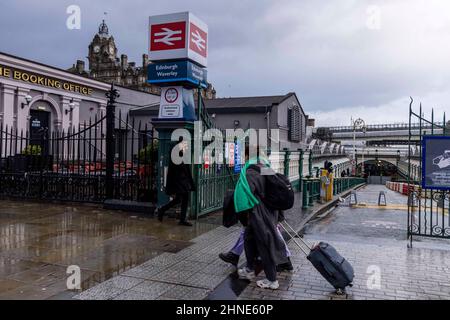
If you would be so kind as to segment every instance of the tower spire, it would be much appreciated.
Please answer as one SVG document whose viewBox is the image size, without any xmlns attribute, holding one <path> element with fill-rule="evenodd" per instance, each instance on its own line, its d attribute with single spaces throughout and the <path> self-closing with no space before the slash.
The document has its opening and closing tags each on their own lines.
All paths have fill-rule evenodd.
<svg viewBox="0 0 450 320">
<path fill-rule="evenodd" d="M 106 19 L 107 12 L 104 12 L 104 20 L 103 18 L 101 25 L 100 23 L 98 34 L 102 37 L 109 37 L 109 31 L 108 27 L 105 22 L 105 17 Z"/>
</svg>

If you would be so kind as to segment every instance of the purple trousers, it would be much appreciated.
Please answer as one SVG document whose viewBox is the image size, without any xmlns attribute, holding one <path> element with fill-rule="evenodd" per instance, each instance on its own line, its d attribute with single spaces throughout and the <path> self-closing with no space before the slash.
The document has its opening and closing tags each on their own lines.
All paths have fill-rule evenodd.
<svg viewBox="0 0 450 320">
<path fill-rule="evenodd" d="M 240 256 L 243 253 L 244 249 L 244 236 L 245 228 L 243 228 L 237 241 L 233 247 L 230 251 L 231 252 L 236 255 Z M 285 245 L 286 251 L 286 256 L 289 257 L 291 256 L 291 252 L 290 252 L 286 243 L 280 231 L 279 225 L 278 227 L 277 225 L 277 229 L 279 237 L 281 238 Z"/>
</svg>

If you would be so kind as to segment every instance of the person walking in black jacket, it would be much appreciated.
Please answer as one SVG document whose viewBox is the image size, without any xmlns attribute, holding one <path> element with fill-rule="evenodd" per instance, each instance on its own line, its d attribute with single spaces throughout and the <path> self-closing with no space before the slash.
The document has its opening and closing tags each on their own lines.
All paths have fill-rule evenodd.
<svg viewBox="0 0 450 320">
<path fill-rule="evenodd" d="M 165 190 L 166 194 L 173 198 L 166 204 L 156 209 L 154 214 L 157 214 L 158 220 L 162 222 L 164 214 L 168 209 L 180 203 L 181 203 L 181 211 L 179 224 L 185 226 L 192 226 L 192 224 L 187 221 L 187 211 L 190 192 L 195 190 L 195 186 L 189 165 L 183 162 L 180 164 L 174 164 L 171 159 L 169 163 Z M 182 142 L 176 146 L 180 148 L 180 156 L 187 148 L 187 144 Z"/>
</svg>

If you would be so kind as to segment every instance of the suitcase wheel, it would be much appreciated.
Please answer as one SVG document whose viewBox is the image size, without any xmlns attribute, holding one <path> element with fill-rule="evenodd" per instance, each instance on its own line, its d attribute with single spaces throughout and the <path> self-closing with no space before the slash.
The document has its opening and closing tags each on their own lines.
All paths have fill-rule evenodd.
<svg viewBox="0 0 450 320">
<path fill-rule="evenodd" d="M 345 295 L 346 293 L 345 289 L 338 288 L 337 290 L 336 288 L 336 294 L 339 295 Z"/>
</svg>

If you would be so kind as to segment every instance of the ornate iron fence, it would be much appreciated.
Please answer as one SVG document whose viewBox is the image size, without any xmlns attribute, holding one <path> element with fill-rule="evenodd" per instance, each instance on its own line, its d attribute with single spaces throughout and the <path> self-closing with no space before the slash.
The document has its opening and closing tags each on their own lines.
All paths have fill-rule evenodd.
<svg viewBox="0 0 450 320">
<path fill-rule="evenodd" d="M 424 135 L 449 135 L 450 131 L 449 125 L 446 121 L 444 113 L 442 122 L 436 122 L 433 109 L 431 115 L 431 120 L 425 118 L 422 111 L 422 106 L 420 103 L 419 114 L 415 113 L 412 108 L 413 100 L 411 97 L 411 102 L 409 108 L 409 142 L 410 144 L 408 158 L 407 174 L 408 190 L 408 211 L 407 224 L 408 246 L 412 246 L 413 236 L 420 236 L 442 238 L 450 238 L 450 217 L 449 213 L 450 209 L 450 192 L 446 190 L 422 189 L 422 161 L 417 161 L 413 159 L 412 148 L 415 145 L 411 142 L 415 137 L 421 142 Z M 418 157 L 422 159 L 422 148 Z M 413 128 L 419 130 L 412 131 Z M 413 125 L 414 121 L 418 123 Z"/>
<path fill-rule="evenodd" d="M 155 201 L 155 160 L 157 141 L 153 136 L 147 125 L 137 124 L 120 115 L 115 119 L 118 124 L 114 130 L 112 141 L 108 141 L 106 135 L 106 116 L 85 122 L 77 127 L 66 130 L 48 132 L 47 128 L 42 128 L 38 131 L 17 132 L 17 129 L 1 125 L 0 130 L 0 196 L 52 200 L 94 202 L 102 202 L 107 198 L 138 201 Z M 106 174 L 107 162 L 106 150 L 108 143 L 115 143 L 115 152 L 114 157 L 111 161 L 113 169 L 112 174 L 112 197 L 107 197 L 107 183 Z"/>
</svg>

